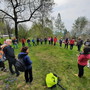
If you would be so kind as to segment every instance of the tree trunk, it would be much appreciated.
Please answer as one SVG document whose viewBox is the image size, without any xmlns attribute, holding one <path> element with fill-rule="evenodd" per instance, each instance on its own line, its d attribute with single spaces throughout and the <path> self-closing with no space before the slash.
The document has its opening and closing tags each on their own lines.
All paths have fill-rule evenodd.
<svg viewBox="0 0 90 90">
<path fill-rule="evenodd" d="M 6 29 L 8 33 L 9 37 L 10 40 L 11 38 L 11 30 L 10 26 L 8 22 L 6 22 L 6 28 L 8 29 Z"/>
<path fill-rule="evenodd" d="M 9 39 L 11 39 L 11 34 L 8 28 L 8 31 Z"/>
<path fill-rule="evenodd" d="M 18 42 L 18 24 L 19 23 L 15 22 L 15 36 Z"/>
</svg>

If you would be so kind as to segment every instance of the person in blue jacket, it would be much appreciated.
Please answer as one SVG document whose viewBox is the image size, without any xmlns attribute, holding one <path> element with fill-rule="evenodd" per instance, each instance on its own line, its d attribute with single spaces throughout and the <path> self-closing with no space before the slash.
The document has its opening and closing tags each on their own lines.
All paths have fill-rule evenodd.
<svg viewBox="0 0 90 90">
<path fill-rule="evenodd" d="M 22 47 L 21 51 L 18 55 L 18 59 L 23 58 L 26 68 L 25 73 L 24 71 L 25 74 L 24 75 L 26 83 L 29 82 L 31 83 L 33 79 L 32 72 L 32 61 L 31 61 L 29 56 L 28 55 L 29 51 L 28 47 Z"/>
<path fill-rule="evenodd" d="M 33 46 L 36 46 L 34 37 L 32 40 Z"/>
</svg>

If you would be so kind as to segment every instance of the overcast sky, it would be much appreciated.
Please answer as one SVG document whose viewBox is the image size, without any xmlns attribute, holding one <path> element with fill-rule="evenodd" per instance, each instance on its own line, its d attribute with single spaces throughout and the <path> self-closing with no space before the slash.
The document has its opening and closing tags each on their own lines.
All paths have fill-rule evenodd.
<svg viewBox="0 0 90 90">
<path fill-rule="evenodd" d="M 52 16 L 57 17 L 57 14 L 60 13 L 61 14 L 61 18 L 64 23 L 65 26 L 68 31 L 70 31 L 72 29 L 72 25 L 77 18 L 81 16 L 85 16 L 90 22 L 90 0 L 54 0 L 55 4 L 56 3 L 53 9 L 53 11 Z M 1 4 L 0 7 L 3 7 L 3 4 Z"/>
<path fill-rule="evenodd" d="M 90 20 L 90 0 L 54 0 L 54 1 L 56 4 L 54 7 L 52 15 L 53 16 L 57 17 L 57 14 L 60 13 L 61 14 L 61 18 L 64 23 L 64 24 L 66 27 L 68 31 L 70 31 L 72 27 L 72 25 L 77 18 L 81 16 L 85 16 L 86 18 Z"/>
</svg>

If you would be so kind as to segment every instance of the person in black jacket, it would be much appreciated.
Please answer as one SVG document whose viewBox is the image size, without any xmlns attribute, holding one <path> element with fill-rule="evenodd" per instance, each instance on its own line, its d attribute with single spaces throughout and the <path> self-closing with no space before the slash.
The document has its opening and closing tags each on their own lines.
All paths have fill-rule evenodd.
<svg viewBox="0 0 90 90">
<path fill-rule="evenodd" d="M 84 44 L 88 49 L 89 54 L 90 52 L 90 39 L 86 39 L 88 40 L 84 42 Z"/>
<path fill-rule="evenodd" d="M 12 75 L 16 73 L 16 76 L 20 76 L 18 75 L 20 74 L 15 65 L 16 61 L 15 57 L 14 50 L 11 46 L 12 42 L 11 39 L 7 39 L 6 42 L 7 46 L 3 48 L 4 53 L 6 58 L 8 61 L 9 65 L 9 69 Z M 15 68 L 15 73 L 12 67 L 13 65 Z"/>
<path fill-rule="evenodd" d="M 26 68 L 25 73 L 24 71 L 25 75 L 24 74 L 25 78 L 26 83 L 29 82 L 31 83 L 33 79 L 32 72 L 32 64 L 31 66 L 32 62 L 33 61 L 31 61 L 29 56 L 28 55 L 29 50 L 28 47 L 23 47 L 21 50 L 21 51 L 18 55 L 19 60 L 21 58 L 23 58 Z"/>
<path fill-rule="evenodd" d="M 31 46 L 30 42 L 31 42 L 29 38 L 28 37 L 27 41 L 29 48 Z"/>
<path fill-rule="evenodd" d="M 60 47 L 62 47 L 62 43 L 63 41 L 61 36 L 61 39 L 59 41 Z"/>
<path fill-rule="evenodd" d="M 67 37 L 64 42 L 65 44 L 64 48 L 67 48 L 68 50 L 69 39 Z"/>
<path fill-rule="evenodd" d="M 44 38 L 44 41 L 46 45 L 47 43 L 47 38 Z"/>
<path fill-rule="evenodd" d="M 83 44 L 83 41 L 80 36 L 77 41 L 77 45 L 78 51 L 80 51 Z"/>
<path fill-rule="evenodd" d="M 42 38 L 40 40 L 42 46 L 43 42 L 43 39 Z"/>
<path fill-rule="evenodd" d="M 87 41 L 84 42 L 85 47 L 86 46 L 90 46 L 90 40 L 88 38 Z"/>
<path fill-rule="evenodd" d="M 53 37 L 51 37 L 51 45 L 53 45 Z"/>
<path fill-rule="evenodd" d="M 40 39 L 38 37 L 37 39 L 36 42 L 37 40 L 37 45 L 39 45 Z"/>
</svg>

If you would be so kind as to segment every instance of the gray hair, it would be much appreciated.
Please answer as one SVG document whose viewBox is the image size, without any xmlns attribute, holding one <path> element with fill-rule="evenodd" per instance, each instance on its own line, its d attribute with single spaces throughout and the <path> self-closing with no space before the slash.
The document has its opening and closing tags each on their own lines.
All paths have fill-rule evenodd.
<svg viewBox="0 0 90 90">
<path fill-rule="evenodd" d="M 13 41 L 10 39 L 6 39 L 6 43 L 8 41 Z"/>
</svg>

